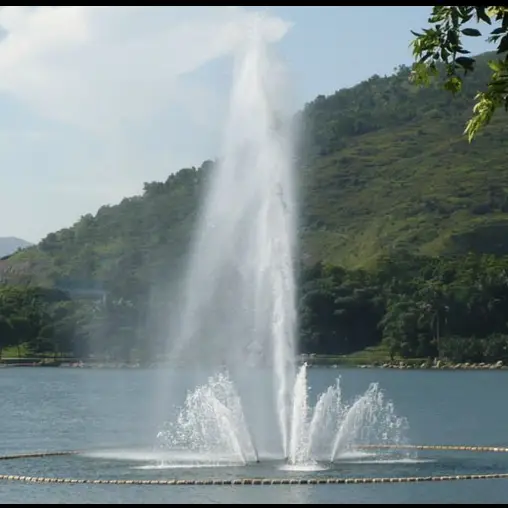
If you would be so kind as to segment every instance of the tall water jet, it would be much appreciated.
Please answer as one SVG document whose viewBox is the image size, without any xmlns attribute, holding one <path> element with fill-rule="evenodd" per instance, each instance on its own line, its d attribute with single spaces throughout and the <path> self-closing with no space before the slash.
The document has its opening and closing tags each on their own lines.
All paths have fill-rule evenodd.
<svg viewBox="0 0 508 508">
<path fill-rule="evenodd" d="M 298 373 L 295 381 L 293 393 L 293 405 L 291 419 L 290 435 L 288 460 L 289 464 L 306 463 L 309 459 L 308 452 L 309 444 L 308 440 L 309 436 L 308 431 L 308 412 L 309 414 L 308 399 L 307 374 L 306 364 L 304 364 Z"/>
<path fill-rule="evenodd" d="M 236 62 L 222 155 L 212 174 L 191 254 L 177 330 L 172 335 L 171 358 L 183 361 L 211 374 L 226 368 L 237 386 L 241 399 L 254 406 L 259 420 L 265 422 L 265 434 L 273 434 L 272 415 L 279 429 L 282 453 L 287 454 L 289 438 L 289 411 L 294 375 L 296 314 L 293 258 L 295 243 L 295 205 L 292 166 L 291 116 L 283 108 L 285 88 L 281 87 L 282 69 L 276 61 L 270 57 L 261 37 L 254 31 Z M 259 393 L 260 379 L 268 380 L 267 393 Z M 263 429 L 256 428 L 252 431 L 263 434 Z"/>
<path fill-rule="evenodd" d="M 339 382 L 320 396 L 313 410 L 310 406 L 306 364 L 296 374 L 294 363 L 296 322 L 293 256 L 295 245 L 295 200 L 293 184 L 291 121 L 282 106 L 285 89 L 281 84 L 281 70 L 268 54 L 267 47 L 259 37 L 253 36 L 236 62 L 228 117 L 221 160 L 213 169 L 190 257 L 181 306 L 173 320 L 178 324 L 172 335 L 172 358 L 186 365 L 186 375 L 191 365 L 208 379 L 189 390 L 175 421 L 159 433 L 160 445 L 178 453 L 184 451 L 196 462 L 209 464 L 227 463 L 244 464 L 264 456 L 286 458 L 290 467 L 314 467 L 317 460 L 332 462 L 357 444 L 398 444 L 405 428 L 404 420 L 396 417 L 392 403 L 386 402 L 376 384 L 351 405 L 342 402 Z"/>
</svg>

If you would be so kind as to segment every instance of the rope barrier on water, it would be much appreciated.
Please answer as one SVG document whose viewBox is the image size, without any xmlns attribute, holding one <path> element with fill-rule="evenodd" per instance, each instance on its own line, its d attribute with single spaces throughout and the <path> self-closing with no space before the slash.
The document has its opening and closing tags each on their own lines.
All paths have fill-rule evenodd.
<svg viewBox="0 0 508 508">
<path fill-rule="evenodd" d="M 418 445 L 402 444 L 398 445 L 384 444 L 380 444 L 376 445 L 363 445 L 358 447 L 358 449 L 368 450 L 371 449 L 376 449 L 380 450 L 385 449 L 398 450 L 418 450 L 425 451 L 423 450 L 440 451 L 461 451 L 484 452 L 508 453 L 508 447 L 480 446 L 442 445 Z"/>
<path fill-rule="evenodd" d="M 328 477 L 300 478 L 249 478 L 227 479 L 159 479 L 155 480 L 141 479 L 83 479 L 48 477 L 41 477 L 21 475 L 0 474 L 0 480 L 17 481 L 33 483 L 72 484 L 131 485 L 152 485 L 195 486 L 213 485 L 218 486 L 234 486 L 249 485 L 253 486 L 282 485 L 323 485 L 409 483 L 447 481 L 491 479 L 508 479 L 508 473 L 491 473 L 479 474 L 467 474 L 432 476 L 394 477 L 376 477 L 354 478 Z M 365 450 L 383 449 L 398 450 L 462 451 L 508 453 L 508 447 L 477 446 L 437 445 L 365 445 L 358 448 Z M 83 453 L 78 451 L 54 451 L 6 455 L 0 456 L 0 460 L 7 460 L 72 455 Z"/>
</svg>

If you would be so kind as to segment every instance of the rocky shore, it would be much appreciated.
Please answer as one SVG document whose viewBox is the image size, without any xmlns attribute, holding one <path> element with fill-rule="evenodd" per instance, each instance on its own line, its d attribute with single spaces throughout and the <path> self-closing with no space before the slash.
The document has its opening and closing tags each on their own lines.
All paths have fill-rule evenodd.
<svg viewBox="0 0 508 508">
<path fill-rule="evenodd" d="M 452 363 L 441 360 L 436 360 L 432 362 L 412 363 L 407 363 L 401 361 L 368 365 L 358 365 L 359 368 L 373 368 L 396 369 L 415 369 L 460 370 L 495 370 L 508 369 L 508 366 L 505 366 L 501 360 L 493 364 L 485 363 Z"/>
</svg>

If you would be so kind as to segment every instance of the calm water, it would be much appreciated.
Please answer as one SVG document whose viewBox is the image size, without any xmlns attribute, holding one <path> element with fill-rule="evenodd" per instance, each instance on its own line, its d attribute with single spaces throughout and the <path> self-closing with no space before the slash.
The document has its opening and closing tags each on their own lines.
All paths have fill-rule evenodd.
<svg viewBox="0 0 508 508">
<path fill-rule="evenodd" d="M 0 369 L 0 453 L 77 449 L 91 450 L 100 447 L 122 446 L 127 447 L 150 442 L 156 431 L 147 415 L 152 414 L 151 395 L 160 372 L 142 370 L 32 369 Z M 398 414 L 407 417 L 410 423 L 409 438 L 413 444 L 508 445 L 508 371 L 487 371 L 473 372 L 310 369 L 309 378 L 313 392 L 322 392 L 340 374 L 343 390 L 348 398 L 362 394 L 371 382 L 377 382 L 394 403 Z M 203 487 L 86 485 L 43 485 L 0 481 L 0 503 L 306 503 L 504 503 L 508 497 L 508 480 L 479 480 L 454 482 L 389 485 L 369 485 L 242 487 L 207 486 Z M 137 461 L 100 458 L 86 455 L 0 462 L 0 473 L 91 478 L 164 478 L 300 476 L 308 473 L 281 472 L 272 465 L 262 464 L 236 468 L 210 468 L 179 470 L 142 469 Z M 485 472 L 508 472 L 508 454 L 429 453 L 417 455 L 417 460 L 394 464 L 344 462 L 325 472 L 312 474 L 351 476 L 404 476 Z"/>
</svg>

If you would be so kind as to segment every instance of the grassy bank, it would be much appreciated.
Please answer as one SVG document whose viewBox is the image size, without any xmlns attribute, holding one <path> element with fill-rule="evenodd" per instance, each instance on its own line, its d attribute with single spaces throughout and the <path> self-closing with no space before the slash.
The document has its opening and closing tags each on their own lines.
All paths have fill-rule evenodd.
<svg viewBox="0 0 508 508">
<path fill-rule="evenodd" d="M 308 362 L 309 364 L 327 366 L 335 365 L 342 366 L 349 366 L 354 367 L 364 365 L 375 366 L 379 366 L 390 363 L 397 363 L 402 361 L 405 365 L 419 366 L 428 359 L 422 358 L 416 358 L 404 359 L 396 357 L 392 360 L 386 346 L 381 344 L 347 355 L 314 355 L 304 356 L 303 360 Z"/>
<path fill-rule="evenodd" d="M 301 360 L 306 362 L 310 365 L 322 366 L 355 367 L 374 367 L 400 369 L 427 369 L 450 370 L 507 370 L 508 366 L 503 365 L 503 362 L 499 361 L 494 363 L 458 363 L 445 360 L 422 358 L 404 358 L 396 357 L 391 359 L 387 348 L 383 345 L 372 347 L 347 355 L 302 355 Z"/>
</svg>

